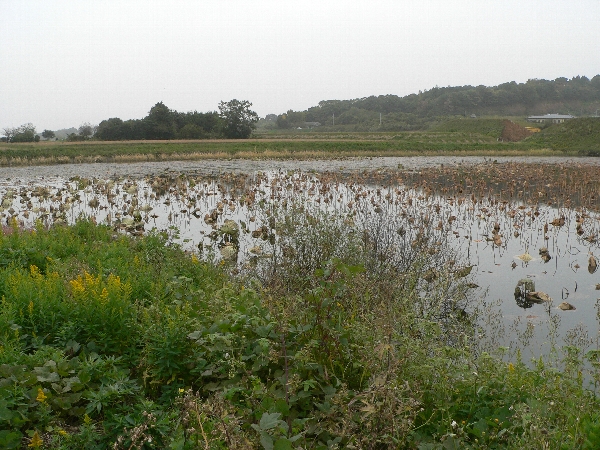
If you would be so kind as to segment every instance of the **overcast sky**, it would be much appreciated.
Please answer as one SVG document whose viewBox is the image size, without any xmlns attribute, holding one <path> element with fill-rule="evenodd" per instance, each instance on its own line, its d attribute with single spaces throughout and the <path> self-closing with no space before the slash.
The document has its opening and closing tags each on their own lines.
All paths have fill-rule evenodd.
<svg viewBox="0 0 600 450">
<path fill-rule="evenodd" d="M 218 110 L 219 100 L 250 100 L 258 115 L 305 109 L 327 99 L 348 99 L 385 94 L 406 95 L 438 86 L 479 85 L 493 86 L 508 81 L 524 82 L 529 79 L 600 75 L 600 0 L 384 0 L 307 0 L 296 2 L 281 0 L 95 0 L 0 0 L 0 129 L 32 122 L 39 130 L 65 128 L 115 117 L 125 120 L 144 117 L 155 103 L 162 101 L 170 108 L 181 112 Z"/>
</svg>

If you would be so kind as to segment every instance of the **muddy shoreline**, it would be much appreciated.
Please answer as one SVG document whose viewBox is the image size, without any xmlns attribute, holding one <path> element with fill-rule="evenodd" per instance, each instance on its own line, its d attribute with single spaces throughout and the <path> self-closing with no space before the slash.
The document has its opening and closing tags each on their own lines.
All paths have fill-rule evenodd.
<svg viewBox="0 0 600 450">
<path fill-rule="evenodd" d="M 569 157 L 530 157 L 518 156 L 514 157 L 450 156 L 419 156 L 415 157 L 391 157 L 351 158 L 335 160 L 268 160 L 224 159 L 188 161 L 136 162 L 128 163 L 91 163 L 12 167 L 0 167 L 0 177 L 4 182 L 16 179 L 23 180 L 36 180 L 50 178 L 70 178 L 74 176 L 105 179 L 119 177 L 141 178 L 147 176 L 170 174 L 196 174 L 216 176 L 223 173 L 251 173 L 274 170 L 316 172 L 338 172 L 347 173 L 385 169 L 404 169 L 413 170 L 443 166 L 475 165 L 495 162 L 500 163 L 567 164 L 600 165 L 600 158 L 586 157 L 579 158 Z"/>
</svg>

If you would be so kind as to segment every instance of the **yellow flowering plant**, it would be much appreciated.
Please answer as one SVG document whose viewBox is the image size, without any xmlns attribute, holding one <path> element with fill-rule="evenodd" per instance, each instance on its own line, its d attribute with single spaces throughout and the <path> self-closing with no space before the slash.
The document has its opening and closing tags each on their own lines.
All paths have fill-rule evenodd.
<svg viewBox="0 0 600 450">
<path fill-rule="evenodd" d="M 28 446 L 29 447 L 37 449 L 37 448 L 41 448 L 44 442 L 40 436 L 39 432 L 36 430 L 33 435 Z"/>
</svg>

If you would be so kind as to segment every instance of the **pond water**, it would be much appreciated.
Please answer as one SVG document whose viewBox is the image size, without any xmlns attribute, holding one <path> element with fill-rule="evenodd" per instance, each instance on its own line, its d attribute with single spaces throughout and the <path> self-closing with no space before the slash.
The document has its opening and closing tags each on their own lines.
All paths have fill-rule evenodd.
<svg viewBox="0 0 600 450">
<path fill-rule="evenodd" d="M 228 219 L 241 228 L 238 260 L 240 264 L 253 255 L 267 250 L 270 230 L 264 208 L 279 208 L 300 202 L 309 208 L 349 216 L 356 213 L 402 217 L 408 228 L 431 227 L 436 240 L 447 242 L 464 256 L 473 267 L 474 295 L 490 306 L 489 314 L 499 319 L 486 336 L 497 344 L 525 349 L 524 357 L 537 356 L 548 351 L 555 338 L 560 337 L 558 344 L 569 343 L 584 347 L 595 345 L 598 331 L 598 305 L 600 274 L 593 261 L 600 256 L 600 218 L 597 213 L 583 209 L 556 208 L 539 204 L 531 206 L 494 197 L 442 196 L 363 176 L 344 180 L 328 176 L 314 177 L 315 172 L 359 173 L 384 168 L 420 169 L 426 167 L 481 164 L 490 161 L 480 157 L 380 158 L 331 161 L 196 161 L 159 163 L 97 164 L 0 168 L 1 210 L 3 225 L 15 220 L 27 227 L 40 220 L 48 225 L 58 222 L 72 222 L 83 215 L 135 234 L 153 229 L 177 231 L 177 239 L 186 249 L 193 250 L 213 244 L 218 231 Z M 519 282 L 530 291 L 542 291 L 551 300 L 535 303 L 515 294 Z M 567 163 L 569 158 L 494 158 L 495 162 Z M 600 159 L 577 159 L 577 163 L 599 165 Z M 575 310 L 565 311 L 557 307 L 567 301 Z"/>
<path fill-rule="evenodd" d="M 0 180 L 13 179 L 20 179 L 24 180 L 59 177 L 68 179 L 72 176 L 106 178 L 118 176 L 139 177 L 154 175 L 187 173 L 185 174 L 218 175 L 222 173 L 252 173 L 258 171 L 281 170 L 292 170 L 310 172 L 334 171 L 339 172 L 350 172 L 403 167 L 407 169 L 417 169 L 429 167 L 479 164 L 494 161 L 499 163 L 513 162 L 557 164 L 572 163 L 599 166 L 600 158 L 586 157 L 582 158 L 562 157 L 496 157 L 492 158 L 475 156 L 438 156 L 416 157 L 392 157 L 350 158 L 324 161 L 318 160 L 217 160 L 117 163 L 66 164 L 58 165 L 14 167 L 0 167 Z"/>
</svg>

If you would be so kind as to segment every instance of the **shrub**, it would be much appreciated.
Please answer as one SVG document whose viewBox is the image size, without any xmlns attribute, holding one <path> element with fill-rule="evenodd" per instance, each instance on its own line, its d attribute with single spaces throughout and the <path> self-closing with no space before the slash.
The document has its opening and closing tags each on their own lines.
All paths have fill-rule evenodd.
<svg viewBox="0 0 600 450">
<path fill-rule="evenodd" d="M 473 345 L 472 304 L 465 287 L 469 266 L 447 264 L 458 256 L 437 244 L 436 229 L 423 220 L 423 227 L 406 227 L 402 217 L 385 211 L 371 216 L 317 216 L 296 208 L 274 214 L 271 229 L 276 230 L 272 258 L 260 260 L 239 277 L 225 274 L 224 268 L 185 253 L 160 233 L 134 239 L 115 234 L 112 230 L 82 220 L 74 226 L 0 234 L 0 337 L 0 445 L 6 448 L 40 447 L 65 449 L 94 448 L 364 448 L 594 448 L 598 440 L 597 419 L 598 399 L 583 387 L 581 372 L 585 358 L 575 346 L 565 348 L 561 371 L 539 359 L 534 365 L 492 357 Z M 598 352 L 590 352 L 586 357 L 596 365 Z M 313 258 L 311 248 L 319 249 L 319 258 Z M 302 228 L 310 224 L 312 236 Z"/>
</svg>

